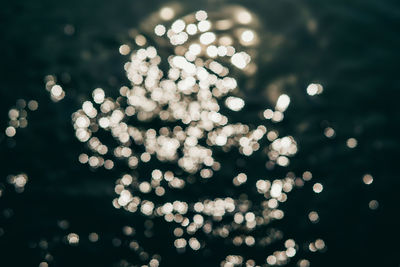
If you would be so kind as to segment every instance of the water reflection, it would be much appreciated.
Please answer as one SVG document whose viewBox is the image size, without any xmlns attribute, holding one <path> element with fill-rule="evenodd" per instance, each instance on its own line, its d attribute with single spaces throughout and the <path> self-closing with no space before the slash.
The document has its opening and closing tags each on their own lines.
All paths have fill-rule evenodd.
<svg viewBox="0 0 400 267">
<path fill-rule="evenodd" d="M 230 121 L 230 112 L 241 112 L 247 104 L 240 94 L 239 82 L 257 72 L 257 65 L 252 59 L 257 56 L 259 40 L 258 18 L 249 11 L 239 6 L 224 7 L 222 11 L 207 12 L 203 10 L 179 17 L 180 9 L 171 5 L 162 8 L 143 23 L 142 30 L 134 35 L 134 45 L 124 44 L 119 47 L 120 54 L 130 56 L 124 67 L 131 85 L 119 88 L 119 96 L 115 99 L 107 97 L 103 89 L 97 88 L 92 91 L 92 100 L 83 102 L 81 109 L 72 114 L 76 137 L 86 144 L 90 151 L 79 156 L 79 161 L 93 168 L 113 169 L 115 165 L 124 162 L 132 171 L 125 173 L 116 181 L 115 192 L 118 196 L 112 203 L 115 207 L 150 218 L 161 217 L 164 221 L 173 225 L 174 245 L 179 253 L 183 253 L 188 249 L 196 251 L 208 248 L 208 239 L 228 241 L 235 247 L 264 247 L 283 239 L 283 232 L 269 226 L 273 221 L 282 219 L 286 214 L 280 207 L 294 187 L 303 185 L 295 175 L 289 172 L 286 177 L 249 177 L 243 171 L 230 178 L 232 184 L 225 187 L 240 187 L 249 183 L 249 190 L 237 196 L 226 196 L 226 188 L 221 189 L 218 197 L 210 198 L 206 191 L 197 199 L 188 199 L 175 190 L 190 191 L 203 180 L 223 179 L 220 170 L 229 167 L 223 155 L 233 150 L 246 157 L 256 156 L 265 160 L 267 169 L 272 170 L 275 165 L 286 167 L 290 165 L 290 157 L 297 153 L 297 144 L 292 136 L 280 137 L 278 131 L 266 122 L 256 125 Z M 269 265 L 282 265 L 288 263 L 300 247 L 293 239 L 287 239 L 282 249 L 265 256 L 264 261 Z M 288 94 L 280 94 L 273 108 L 262 111 L 264 118 L 275 123 L 283 120 L 285 111 L 291 102 Z M 221 266 L 254 266 L 258 263 L 249 255 L 229 255 L 221 262 Z M 314 184 L 314 191 L 319 194 L 322 190 L 322 184 Z M 308 215 L 311 221 L 317 222 L 318 213 Z M 311 180 L 311 172 L 305 172 L 303 181 Z M 145 172 L 155 164 L 159 167 L 152 170 L 150 177 Z"/>
</svg>

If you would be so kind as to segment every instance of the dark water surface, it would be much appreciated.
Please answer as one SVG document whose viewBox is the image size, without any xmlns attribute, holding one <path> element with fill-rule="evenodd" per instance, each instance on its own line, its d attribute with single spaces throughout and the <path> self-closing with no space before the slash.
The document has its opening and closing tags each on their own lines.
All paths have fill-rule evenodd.
<svg viewBox="0 0 400 267">
<path fill-rule="evenodd" d="M 300 246 L 321 237 L 328 248 L 322 252 L 313 252 L 302 248 L 288 266 L 296 266 L 298 259 L 306 258 L 315 266 L 399 266 L 399 177 L 398 166 L 400 143 L 399 81 L 400 5 L 399 1 L 314 1 L 189 1 L 180 3 L 186 14 L 201 9 L 212 11 L 230 4 L 238 4 L 255 13 L 260 19 L 259 33 L 262 37 L 257 56 L 258 73 L 243 82 L 240 95 L 246 100 L 246 114 L 232 119 L 256 124 L 250 115 L 257 115 L 258 109 L 274 105 L 277 95 L 284 93 L 290 96 L 291 102 L 283 121 L 275 126 L 283 136 L 292 135 L 297 142 L 299 151 L 292 159 L 288 169 L 298 175 L 310 169 L 316 180 L 293 192 L 284 206 L 285 218 L 275 225 L 289 238 L 302 240 Z M 212 249 L 197 253 L 178 254 L 167 232 L 173 229 L 161 220 L 155 220 L 160 234 L 153 238 L 142 238 L 146 217 L 113 208 L 115 180 L 125 168 L 120 165 L 110 171 L 100 169 L 95 171 L 78 162 L 78 155 L 85 151 L 83 146 L 75 137 L 71 116 L 98 86 L 103 88 L 109 96 L 116 97 L 120 86 L 128 84 L 123 67 L 126 59 L 117 52 L 121 44 L 133 42 L 128 33 L 167 2 L 150 0 L 80 1 L 19 1 L 3 2 L 0 12 L 1 55 L 0 74 L 0 187 L 3 191 L 0 200 L 0 266 L 38 266 L 45 258 L 51 266 L 117 266 L 122 258 L 140 266 L 140 261 L 126 245 L 130 241 L 120 230 L 127 225 L 135 225 L 139 240 L 150 252 L 162 254 L 161 266 L 217 266 L 231 250 L 212 239 L 208 240 Z M 17 99 L 38 100 L 39 110 L 28 113 L 28 127 L 18 130 L 14 138 L 7 137 L 4 131 L 9 123 L 8 112 L 16 103 Z M 49 74 L 56 75 L 65 88 L 67 97 L 59 103 L 52 102 L 42 80 Z M 15 193 L 6 176 L 22 172 L 28 174 L 29 179 L 23 194 Z M 239 253 L 264 260 L 275 248 L 243 248 Z M 255 161 L 245 162 L 245 168 L 252 177 L 263 175 L 264 166 Z M 312 82 L 323 84 L 324 90 L 321 95 L 310 97 L 305 90 Z M 69 246 L 62 240 L 70 231 L 81 235 L 79 246 Z M 317 224 L 311 224 L 306 215 L 315 209 L 321 218 Z M 91 231 L 100 234 L 99 242 L 90 243 L 86 237 Z M 323 193 L 315 194 L 311 188 L 316 181 L 324 185 Z M 375 178 L 371 185 L 365 185 L 361 179 L 367 172 Z M 335 138 L 327 138 L 323 132 L 329 126 L 335 130 Z M 357 139 L 357 146 L 351 150 L 346 144 L 349 138 Z M 370 200 L 378 200 L 379 206 L 375 211 L 369 208 Z M 59 226 L 63 219 L 69 222 L 67 231 Z M 211 185 L 204 194 L 211 194 L 215 188 Z M 225 159 L 235 162 L 236 158 L 232 154 Z"/>
</svg>

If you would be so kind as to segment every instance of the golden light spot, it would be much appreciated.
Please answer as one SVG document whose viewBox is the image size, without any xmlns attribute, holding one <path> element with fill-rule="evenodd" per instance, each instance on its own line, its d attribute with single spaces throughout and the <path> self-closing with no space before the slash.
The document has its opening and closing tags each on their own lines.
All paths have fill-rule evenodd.
<svg viewBox="0 0 400 267">
<path fill-rule="evenodd" d="M 142 35 L 137 35 L 135 38 L 135 43 L 139 46 L 144 46 L 147 42 L 146 38 Z"/>
<path fill-rule="evenodd" d="M 178 20 L 176 20 L 171 26 L 172 31 L 176 32 L 174 33 L 179 33 L 183 31 L 184 30 L 186 25 L 184 21 L 180 19 Z"/>
<path fill-rule="evenodd" d="M 75 233 L 71 233 L 67 235 L 67 240 L 70 245 L 78 245 L 79 241 L 79 236 Z"/>
<path fill-rule="evenodd" d="M 263 113 L 264 118 L 267 119 L 272 119 L 273 115 L 274 115 L 274 111 L 270 109 L 266 109 Z"/>
<path fill-rule="evenodd" d="M 79 158 L 79 162 L 83 164 L 87 163 L 89 158 L 87 154 L 83 153 L 81 155 L 80 153 L 78 160 Z"/>
<path fill-rule="evenodd" d="M 321 239 L 317 239 L 315 242 L 315 247 L 319 250 L 323 250 L 325 247 L 325 242 Z"/>
<path fill-rule="evenodd" d="M 209 57 L 213 58 L 217 57 L 218 53 L 218 48 L 216 46 L 212 45 L 210 46 L 208 46 L 206 50 L 207 54 Z"/>
<path fill-rule="evenodd" d="M 245 103 L 243 99 L 236 97 L 229 96 L 225 101 L 225 105 L 230 109 L 234 111 L 239 111 L 244 107 Z"/>
<path fill-rule="evenodd" d="M 195 18 L 199 21 L 202 21 L 207 19 L 208 15 L 206 11 L 202 10 L 199 11 L 198 10 L 195 14 Z"/>
<path fill-rule="evenodd" d="M 288 247 L 290 248 L 287 248 L 286 253 L 287 256 L 290 257 L 294 257 L 296 253 L 296 249 L 292 247 Z"/>
<path fill-rule="evenodd" d="M 253 41 L 255 36 L 253 31 L 249 30 L 246 30 L 242 32 L 241 36 L 241 40 L 245 43 L 249 43 Z"/>
<path fill-rule="evenodd" d="M 160 10 L 159 14 L 161 18 L 161 19 L 166 20 L 171 20 L 175 15 L 175 11 L 170 7 L 164 7 Z"/>
<path fill-rule="evenodd" d="M 363 177 L 363 182 L 367 185 L 368 185 L 372 184 L 373 180 L 373 179 L 372 175 L 368 174 L 365 174 Z"/>
<path fill-rule="evenodd" d="M 276 198 L 280 196 L 282 191 L 282 184 L 278 182 L 274 182 L 272 185 L 271 190 L 271 196 Z"/>
<path fill-rule="evenodd" d="M 312 179 L 312 173 L 309 171 L 305 171 L 302 176 L 302 177 L 304 181 L 308 181 Z"/>
<path fill-rule="evenodd" d="M 313 211 L 308 214 L 309 220 L 314 223 L 320 222 L 319 221 L 319 216 L 317 212 Z"/>
<path fill-rule="evenodd" d="M 179 249 L 179 248 L 183 248 L 186 247 L 187 243 L 187 241 L 183 238 L 179 238 L 181 239 L 176 239 L 174 243 L 175 247 Z"/>
<path fill-rule="evenodd" d="M 142 193 L 148 193 L 152 190 L 151 189 L 150 183 L 146 182 L 142 182 L 141 184 L 140 182 L 139 189 Z"/>
<path fill-rule="evenodd" d="M 266 260 L 269 265 L 275 265 L 277 261 L 276 257 L 272 255 L 268 256 Z"/>
<path fill-rule="evenodd" d="M 163 196 L 165 193 L 165 189 L 162 187 L 158 186 L 157 188 L 156 186 L 155 192 L 157 196 Z"/>
<path fill-rule="evenodd" d="M 239 173 L 235 178 L 234 176 L 233 183 L 234 185 L 238 186 L 246 182 L 247 180 L 247 175 L 244 173 Z"/>
<path fill-rule="evenodd" d="M 128 55 L 130 52 L 130 47 L 128 45 L 124 44 L 119 47 L 119 51 L 121 55 Z"/>
<path fill-rule="evenodd" d="M 159 265 L 159 260 L 157 259 L 151 259 L 149 263 L 150 267 L 158 267 Z"/>
<path fill-rule="evenodd" d="M 154 29 L 155 34 L 158 36 L 162 36 L 166 33 L 166 29 L 164 25 L 158 24 Z"/>
<path fill-rule="evenodd" d="M 244 10 L 240 10 L 236 15 L 236 18 L 239 23 L 244 24 L 249 24 L 252 20 L 252 15 L 248 12 Z"/>
<path fill-rule="evenodd" d="M 245 238 L 245 242 L 247 246 L 254 246 L 255 242 L 255 238 L 252 236 L 248 236 Z"/>
<path fill-rule="evenodd" d="M 283 113 L 279 111 L 275 111 L 273 115 L 272 120 L 274 122 L 278 122 L 282 121 L 284 117 Z"/>
<path fill-rule="evenodd" d="M 288 166 L 289 164 L 289 159 L 285 156 L 279 156 L 277 159 L 277 164 L 281 166 Z"/>
<path fill-rule="evenodd" d="M 65 93 L 61 86 L 59 85 L 53 85 L 50 90 L 51 95 L 51 99 L 55 102 L 59 101 L 63 99 L 65 95 Z"/>
<path fill-rule="evenodd" d="M 151 157 L 151 155 L 149 153 L 145 152 L 146 153 L 142 153 L 140 157 L 143 162 L 147 162 L 150 161 Z"/>
<path fill-rule="evenodd" d="M 335 135 L 335 130 L 333 128 L 329 127 L 327 127 L 326 129 L 325 127 L 324 134 L 325 136 L 329 138 L 333 138 Z"/>
<path fill-rule="evenodd" d="M 350 138 L 346 141 L 346 145 L 350 148 L 354 148 L 356 147 L 358 143 L 356 139 L 354 138 Z"/>
<path fill-rule="evenodd" d="M 297 264 L 298 266 L 299 267 L 310 267 L 310 263 L 309 261 L 305 259 L 300 259 L 302 260 L 299 260 Z"/>
<path fill-rule="evenodd" d="M 192 24 L 188 24 L 186 28 L 186 32 L 190 35 L 195 35 L 197 33 L 197 29 L 198 30 L 196 25 L 191 23 Z"/>
<path fill-rule="evenodd" d="M 322 184 L 318 183 L 315 183 L 313 186 L 313 191 L 316 193 L 321 193 L 323 191 L 323 187 Z"/>
<path fill-rule="evenodd" d="M 241 69 L 245 68 L 250 61 L 250 57 L 247 53 L 243 52 L 239 52 L 241 53 L 236 53 L 232 56 L 231 61 L 233 65 L 240 69 Z"/>
<path fill-rule="evenodd" d="M 16 129 L 12 126 L 10 126 L 6 128 L 5 133 L 8 137 L 12 137 L 15 136 L 16 132 Z"/>
<path fill-rule="evenodd" d="M 211 23 L 209 21 L 205 20 L 201 21 L 197 24 L 199 25 L 197 26 L 200 32 L 205 32 L 209 30 L 210 30 L 211 26 Z"/>
<path fill-rule="evenodd" d="M 296 245 L 294 240 L 293 239 L 290 239 L 286 240 L 284 245 L 285 245 L 286 248 L 295 247 L 295 245 Z"/>
<path fill-rule="evenodd" d="M 322 85 L 315 83 L 310 83 L 312 84 L 308 85 L 307 90 L 306 90 L 308 95 L 313 96 L 319 94 L 321 94 L 323 92 L 323 88 Z"/>
<path fill-rule="evenodd" d="M 206 33 L 201 34 L 199 39 L 202 44 L 207 45 L 213 43 L 216 39 L 216 35 L 214 33 L 210 32 L 206 32 Z"/>
</svg>

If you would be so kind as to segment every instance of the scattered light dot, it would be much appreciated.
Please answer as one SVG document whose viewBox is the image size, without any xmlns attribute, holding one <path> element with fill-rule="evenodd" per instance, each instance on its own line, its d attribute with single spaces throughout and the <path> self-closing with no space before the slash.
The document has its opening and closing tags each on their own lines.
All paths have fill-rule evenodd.
<svg viewBox="0 0 400 267">
<path fill-rule="evenodd" d="M 298 266 L 299 267 L 310 267 L 310 262 L 308 260 L 304 259 L 300 260 L 299 260 L 297 264 Z"/>
<path fill-rule="evenodd" d="M 201 21 L 198 24 L 198 28 L 200 32 L 206 32 L 206 31 L 210 30 L 211 27 L 211 23 L 209 21 L 205 20 Z"/>
<path fill-rule="evenodd" d="M 182 20 L 177 20 L 171 25 L 171 29 L 176 33 L 179 33 L 183 31 L 185 29 L 185 25 L 186 26 L 184 21 Z"/>
<path fill-rule="evenodd" d="M 323 92 L 323 88 L 322 85 L 314 83 L 313 83 L 309 85 L 308 84 L 307 90 L 307 94 L 311 96 L 318 95 L 316 94 L 321 94 Z"/>
<path fill-rule="evenodd" d="M 276 108 L 278 110 L 282 112 L 286 110 L 290 103 L 290 97 L 285 94 L 281 94 L 283 95 L 280 95 L 277 101 Z"/>
<path fill-rule="evenodd" d="M 16 132 L 16 129 L 14 127 L 10 126 L 6 128 L 5 132 L 8 137 L 12 137 L 15 136 Z"/>
<path fill-rule="evenodd" d="M 130 47 L 128 45 L 124 44 L 125 45 L 121 45 L 119 48 L 119 51 L 121 55 L 128 55 L 130 51 Z"/>
<path fill-rule="evenodd" d="M 312 179 L 312 173 L 309 171 L 305 171 L 302 176 L 303 178 L 303 180 L 308 181 Z"/>
<path fill-rule="evenodd" d="M 254 39 L 254 32 L 250 30 L 246 30 L 241 34 L 241 38 L 243 42 L 248 43 L 252 42 Z"/>
<path fill-rule="evenodd" d="M 100 88 L 96 88 L 92 93 L 92 96 L 94 100 L 97 104 L 100 104 L 104 102 L 105 95 L 104 90 Z"/>
<path fill-rule="evenodd" d="M 242 10 L 240 11 L 236 14 L 236 17 L 239 23 L 244 24 L 249 24 L 252 20 L 252 16 L 249 12 Z"/>
<path fill-rule="evenodd" d="M 99 239 L 99 237 L 97 233 L 90 233 L 88 239 L 89 237 L 89 241 L 92 242 L 97 242 Z"/>
<path fill-rule="evenodd" d="M 368 207 L 372 210 L 374 210 L 378 209 L 379 205 L 378 201 L 376 200 L 371 200 L 368 205 L 370 206 Z"/>
<path fill-rule="evenodd" d="M 317 239 L 315 242 L 315 247 L 319 250 L 323 250 L 325 247 L 325 242 L 321 239 Z"/>
<path fill-rule="evenodd" d="M 69 24 L 65 25 L 64 29 L 64 33 L 67 35 L 73 35 L 75 31 L 75 27 L 73 26 L 74 25 Z"/>
<path fill-rule="evenodd" d="M 197 26 L 194 24 L 188 24 L 186 28 L 187 33 L 191 35 L 195 35 L 197 32 Z"/>
<path fill-rule="evenodd" d="M 78 235 L 74 233 L 70 233 L 69 235 L 68 233 L 67 240 L 70 245 L 77 245 L 79 242 L 79 237 Z"/>
<path fill-rule="evenodd" d="M 156 35 L 161 36 L 165 34 L 166 30 L 165 26 L 160 24 L 158 24 L 155 28 L 154 30 Z"/>
<path fill-rule="evenodd" d="M 195 15 L 195 16 L 198 21 L 202 21 L 207 19 L 208 15 L 207 14 L 204 10 L 199 10 L 201 11 L 197 11 Z"/>
<path fill-rule="evenodd" d="M 238 111 L 242 109 L 244 107 L 245 103 L 243 99 L 236 97 L 231 97 L 233 96 L 229 97 L 225 100 L 225 102 L 226 106 L 230 109 L 234 111 Z"/>
<path fill-rule="evenodd" d="M 346 141 L 346 145 L 350 148 L 354 148 L 356 147 L 358 143 L 356 139 L 354 138 L 350 138 Z"/>
<path fill-rule="evenodd" d="M 135 43 L 139 46 L 144 46 L 147 42 L 146 38 L 142 35 L 137 35 L 135 38 Z"/>
<path fill-rule="evenodd" d="M 313 211 L 308 214 L 309 220 L 314 223 L 320 222 L 319 221 L 319 216 L 317 212 Z"/>
<path fill-rule="evenodd" d="M 273 115 L 274 115 L 274 111 L 270 109 L 266 109 L 263 113 L 264 118 L 267 119 L 272 119 Z"/>
<path fill-rule="evenodd" d="M 273 265 L 275 265 L 277 261 L 276 257 L 272 255 L 271 255 L 269 256 L 268 256 L 266 260 L 268 264 Z"/>
<path fill-rule="evenodd" d="M 241 53 L 237 53 L 232 56 L 231 61 L 233 65 L 240 69 L 242 69 L 246 67 L 250 60 L 250 56 L 246 53 L 244 52 L 239 52 Z"/>
<path fill-rule="evenodd" d="M 315 183 L 313 187 L 313 191 L 316 193 L 321 193 L 323 191 L 323 187 L 322 184 L 318 183 Z"/>
<path fill-rule="evenodd" d="M 372 175 L 368 174 L 365 174 L 363 177 L 363 182 L 367 185 L 368 185 L 372 184 L 373 180 L 373 179 Z"/>
<path fill-rule="evenodd" d="M 215 34 L 211 32 L 208 32 L 201 34 L 199 39 L 202 44 L 206 45 L 210 44 L 214 42 L 216 38 Z"/>
<path fill-rule="evenodd" d="M 161 19 L 166 20 L 171 20 L 175 15 L 175 11 L 170 7 L 165 7 L 161 9 L 159 14 L 160 14 Z"/>
<path fill-rule="evenodd" d="M 326 129 L 325 127 L 324 134 L 325 136 L 329 138 L 333 138 L 335 135 L 335 130 L 333 128 L 329 127 L 327 127 Z"/>
<path fill-rule="evenodd" d="M 286 255 L 289 257 L 294 257 L 296 253 L 296 249 L 292 247 L 289 247 L 286 251 Z"/>
<path fill-rule="evenodd" d="M 34 100 L 30 100 L 28 103 L 28 108 L 32 111 L 34 111 L 38 109 L 38 102 Z"/>
</svg>

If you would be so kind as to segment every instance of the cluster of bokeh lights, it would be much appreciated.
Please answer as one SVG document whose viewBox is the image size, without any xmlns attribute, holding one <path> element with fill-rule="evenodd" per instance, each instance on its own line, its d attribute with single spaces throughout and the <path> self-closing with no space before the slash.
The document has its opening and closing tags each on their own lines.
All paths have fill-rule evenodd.
<svg viewBox="0 0 400 267">
<path fill-rule="evenodd" d="M 119 208 L 151 218 L 162 217 L 166 222 L 175 225 L 173 232 L 176 239 L 172 242 L 179 253 L 189 248 L 195 251 L 208 247 L 206 241 L 199 233 L 230 241 L 233 246 L 266 246 L 284 237 L 279 230 L 267 228 L 270 222 L 284 218 L 284 211 L 279 208 L 279 203 L 286 201 L 288 193 L 297 185 L 302 185 L 292 172 L 283 178 L 271 180 L 267 178 L 255 180 L 254 189 L 264 199 L 255 203 L 243 194 L 238 198 L 222 196 L 217 198 L 203 198 L 193 202 L 180 201 L 177 193 L 175 201 L 165 201 L 163 195 L 174 196 L 176 190 L 184 190 L 188 182 L 187 176 L 197 176 L 201 179 L 218 179 L 218 171 L 223 167 L 214 155 L 214 149 L 220 149 L 226 153 L 235 148 L 244 156 L 249 157 L 261 148 L 260 141 L 267 138 L 269 144 L 265 149 L 267 156 L 266 167 L 272 169 L 275 164 L 284 167 L 289 166 L 289 158 L 297 153 L 297 144 L 292 136 L 279 137 L 279 132 L 263 125 L 253 126 L 241 123 L 230 123 L 229 118 L 223 111 L 240 112 L 245 106 L 245 100 L 237 95 L 239 78 L 254 73 L 256 67 L 251 58 L 259 39 L 251 24 L 256 18 L 245 9 L 237 7 L 232 9 L 235 15 L 232 19 L 219 17 L 201 10 L 176 20 L 173 7 L 164 7 L 158 14 L 160 23 L 153 27 L 153 40 L 140 33 L 135 36 L 135 49 L 125 43 L 119 48 L 121 55 L 129 55 L 129 61 L 123 66 L 132 85 L 120 87 L 118 99 L 107 98 L 104 89 L 97 88 L 92 91 L 92 100 L 84 102 L 81 109 L 72 115 L 77 138 L 88 145 L 90 152 L 79 155 L 79 161 L 95 168 L 102 167 L 112 169 L 118 160 L 124 161 L 135 172 L 122 174 L 116 182 L 115 191 L 118 196 L 113 202 L 114 208 Z M 290 238 L 285 243 L 285 249 L 266 256 L 265 260 L 268 265 L 282 265 L 288 262 L 300 247 Z M 290 97 L 283 93 L 278 99 L 274 108 L 263 111 L 265 119 L 280 122 L 290 103 Z M 225 266 L 238 266 L 245 261 L 248 266 L 255 266 L 257 262 L 239 255 L 229 255 L 221 264 Z M 162 168 L 152 170 L 150 179 L 141 176 L 140 167 L 153 160 L 157 160 Z M 236 188 L 249 181 L 246 173 L 239 173 L 230 179 Z M 117 145 L 109 145 L 100 138 L 109 132 Z M 165 56 L 161 43 L 173 47 L 174 54 Z M 160 127 L 155 129 L 146 127 L 146 122 L 159 121 Z M 173 164 L 181 171 L 168 170 L 162 163 Z M 262 236 L 253 234 L 256 229 L 267 229 L 267 234 Z M 168 68 L 161 67 L 166 61 Z M 313 189 L 319 192 L 323 189 Z"/>
<path fill-rule="evenodd" d="M 304 245 L 296 243 L 294 239 L 286 239 L 281 231 L 269 226 L 274 221 L 284 218 L 285 212 L 279 205 L 287 201 L 289 193 L 296 187 L 301 187 L 313 178 L 311 171 L 305 171 L 300 178 L 290 171 L 283 177 L 252 177 L 244 172 L 239 172 L 230 177 L 230 185 L 239 190 L 244 185 L 250 185 L 254 192 L 246 192 L 237 197 L 226 196 L 212 197 L 204 196 L 195 201 L 182 200 L 178 191 L 189 190 L 193 184 L 218 178 L 221 169 L 230 167 L 224 165 L 214 151 L 221 151 L 226 154 L 233 150 L 248 158 L 258 151 L 264 151 L 266 170 L 271 170 L 278 166 L 286 169 L 290 164 L 290 158 L 297 153 L 298 147 L 293 136 L 281 136 L 270 124 L 282 121 L 291 101 L 287 94 L 280 94 L 274 106 L 261 111 L 264 123 L 256 125 L 230 121 L 230 113 L 244 112 L 246 102 L 239 92 L 239 80 L 255 73 L 258 68 L 254 61 L 260 39 L 259 34 L 255 28 L 257 17 L 246 9 L 236 6 L 227 8 L 231 17 L 223 13 L 208 13 L 203 10 L 178 18 L 178 8 L 167 6 L 151 16 L 150 23 L 143 28 L 144 32 L 134 35 L 134 44 L 124 44 L 119 47 L 119 52 L 130 59 L 123 65 L 131 85 L 119 87 L 119 96 L 115 99 L 108 97 L 102 88 L 94 88 L 91 99 L 83 102 L 81 108 L 72 114 L 76 138 L 87 145 L 88 151 L 79 155 L 79 162 L 94 168 L 115 169 L 116 164 L 127 166 L 129 170 L 117 177 L 114 189 L 116 196 L 112 203 L 115 208 L 138 214 L 147 218 L 145 236 L 152 237 L 153 219 L 160 218 L 172 225 L 174 238 L 171 242 L 180 254 L 187 250 L 198 251 L 207 248 L 207 238 L 221 239 L 236 247 L 264 247 L 281 240 L 282 248 L 266 256 L 262 263 L 246 255 L 223 255 L 220 266 L 281 266 L 287 264 Z M 34 100 L 27 101 L 20 99 L 9 111 L 9 124 L 4 133 L 11 138 L 16 135 L 16 129 L 27 127 L 27 109 L 33 111 L 38 108 L 38 102 Z M 136 251 L 146 266 L 158 267 L 162 256 L 149 254 L 140 244 L 140 240 L 133 239 L 128 243 L 131 250 Z M 54 103 L 61 100 L 67 95 L 55 77 L 49 74 L 45 79 L 45 87 Z M 23 192 L 28 179 L 26 174 L 9 175 L 8 180 L 18 193 Z M 323 252 L 328 248 L 323 240 L 318 238 L 306 244 L 309 252 Z M 64 237 L 64 242 L 72 246 L 78 246 L 82 236 L 70 231 Z M 321 94 L 324 89 L 320 83 L 311 83 L 305 91 L 311 97 Z M 318 223 L 320 219 L 318 211 L 309 211 L 308 218 L 311 223 Z M 150 176 L 142 172 L 150 162 L 157 162 L 159 168 L 152 169 Z M 125 236 L 134 237 L 135 227 L 126 226 L 121 230 Z M 334 138 L 337 132 L 331 127 L 325 127 L 323 134 L 328 138 Z M 317 195 L 324 191 L 322 183 L 313 183 L 312 189 Z M 357 146 L 356 138 L 348 138 L 345 145 L 352 150 Z M 366 185 L 372 184 L 374 180 L 371 174 L 365 174 L 361 181 Z M 296 263 L 300 267 L 310 267 L 310 260 L 299 258 Z M 92 232 L 87 237 L 90 242 L 98 242 L 100 234 Z M 372 199 L 367 205 L 373 210 L 379 207 L 378 201 Z M 69 226 L 67 221 L 60 221 L 59 227 L 67 232 Z M 38 266 L 47 267 L 48 263 L 44 261 Z M 47 250 L 47 243 L 43 243 L 40 247 Z M 119 246 L 121 242 L 116 239 L 114 246 Z"/>
</svg>

